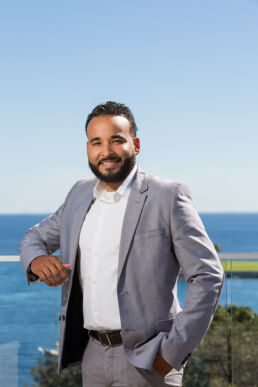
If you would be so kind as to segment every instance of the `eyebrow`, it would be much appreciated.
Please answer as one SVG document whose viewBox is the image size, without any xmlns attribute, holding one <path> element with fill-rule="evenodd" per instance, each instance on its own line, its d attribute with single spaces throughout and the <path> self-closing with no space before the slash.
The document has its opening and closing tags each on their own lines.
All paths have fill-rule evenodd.
<svg viewBox="0 0 258 387">
<path fill-rule="evenodd" d="M 95 141 L 99 141 L 100 139 L 100 137 L 96 137 L 92 138 L 89 142 L 91 143 Z"/>
<path fill-rule="evenodd" d="M 115 138 L 120 139 L 126 140 L 125 139 L 123 136 L 119 135 L 114 135 L 110 137 L 113 139 L 117 139 Z"/>
<path fill-rule="evenodd" d="M 125 138 L 123 136 L 119 135 L 115 135 L 111 136 L 111 139 L 120 139 L 125 140 Z M 95 141 L 99 141 L 102 139 L 99 137 L 96 137 L 92 138 L 89 142 L 91 143 Z"/>
</svg>

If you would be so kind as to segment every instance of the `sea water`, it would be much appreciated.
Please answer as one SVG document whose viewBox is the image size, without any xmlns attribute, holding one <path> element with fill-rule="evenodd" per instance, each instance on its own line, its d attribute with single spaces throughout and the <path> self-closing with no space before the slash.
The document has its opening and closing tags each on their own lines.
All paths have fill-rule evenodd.
<svg viewBox="0 0 258 387">
<path fill-rule="evenodd" d="M 25 385 L 31 386 L 33 380 L 30 372 L 30 368 L 37 365 L 38 358 L 41 354 L 38 348 L 50 349 L 54 348 L 59 336 L 60 288 L 50 288 L 43 284 L 32 284 L 28 286 L 25 277 L 24 272 L 19 262 L 0 262 L 0 386 L 7 387 L 21 387 Z M 200 214 L 212 242 L 220 245 L 222 252 L 258 252 L 258 214 Z M 26 229 L 39 222 L 47 215 L 36 214 L 34 215 L 0 215 L 0 255 L 19 255 L 18 246 Z M 220 301 L 222 305 L 230 305 L 231 301 L 237 305 L 247 305 L 258 313 L 257 279 L 235 279 L 226 281 Z M 178 287 L 179 300 L 182 306 L 188 285 L 181 281 Z"/>
</svg>

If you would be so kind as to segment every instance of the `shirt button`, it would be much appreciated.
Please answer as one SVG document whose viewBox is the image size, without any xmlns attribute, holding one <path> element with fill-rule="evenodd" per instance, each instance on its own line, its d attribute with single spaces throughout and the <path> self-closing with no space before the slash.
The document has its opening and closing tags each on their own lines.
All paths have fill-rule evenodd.
<svg viewBox="0 0 258 387">
<path fill-rule="evenodd" d="M 95 280 L 91 281 L 94 283 L 92 284 L 96 284 L 96 281 Z"/>
</svg>

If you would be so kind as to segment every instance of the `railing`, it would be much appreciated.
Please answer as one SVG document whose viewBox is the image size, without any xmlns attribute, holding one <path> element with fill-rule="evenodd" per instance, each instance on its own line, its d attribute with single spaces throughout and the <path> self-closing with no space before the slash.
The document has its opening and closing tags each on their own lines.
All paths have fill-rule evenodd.
<svg viewBox="0 0 258 387">
<path fill-rule="evenodd" d="M 225 283 L 219 306 L 212 324 L 200 347 L 192 354 L 185 369 L 184 386 L 191 387 L 212 386 L 258 386 L 258 294 L 257 290 L 258 264 L 258 253 L 238 254 L 228 254 L 222 253 L 220 257 L 226 273 Z M 56 361 L 55 350 L 51 353 L 47 350 L 54 350 L 59 337 L 59 310 L 60 288 L 50 288 L 43 284 L 32 285 L 28 286 L 18 256 L 0 256 L 0 386 L 17 387 L 32 386 L 33 380 L 30 368 L 34 367 L 34 376 L 45 373 L 49 375 L 54 372 L 53 365 Z M 180 280 L 178 287 L 179 304 L 183 305 L 187 284 Z M 72 376 L 67 371 L 67 379 Z M 41 357 L 41 364 L 37 359 Z M 73 385 L 79 387 L 78 382 Z"/>
<path fill-rule="evenodd" d="M 32 387 L 33 379 L 31 372 L 31 367 L 38 367 L 38 357 L 44 358 L 38 348 L 50 349 L 54 349 L 59 337 L 59 323 L 58 319 L 60 306 L 60 288 L 50 288 L 43 284 L 32 285 L 28 286 L 23 269 L 20 264 L 18 256 L 0 256 L 0 387 Z"/>
<path fill-rule="evenodd" d="M 224 321 L 221 315 L 221 322 L 226 321 L 227 331 L 226 349 L 227 359 L 226 358 L 228 386 L 258 386 L 258 294 L 257 290 L 258 280 L 258 253 L 252 253 L 247 254 L 241 253 L 234 254 L 224 253 L 220 255 L 226 275 L 226 278 L 221 302 L 223 302 L 227 310 L 227 319 Z M 211 329 L 207 336 L 209 341 L 209 334 L 213 335 Z M 219 317 L 220 310 L 218 310 L 217 317 Z"/>
<path fill-rule="evenodd" d="M 258 264 L 258 254 L 254 253 L 242 254 L 238 253 L 234 254 L 225 253 L 219 254 L 226 274 L 223 291 L 218 308 L 211 326 L 201 345 L 192 355 L 185 370 L 184 385 L 188 387 L 201 386 L 216 386 L 220 387 L 227 386 L 258 386 L 258 366 L 257 362 L 258 356 L 258 294 L 257 290 Z M 179 284 L 179 297 L 180 295 L 180 287 L 186 289 L 186 284 Z"/>
</svg>

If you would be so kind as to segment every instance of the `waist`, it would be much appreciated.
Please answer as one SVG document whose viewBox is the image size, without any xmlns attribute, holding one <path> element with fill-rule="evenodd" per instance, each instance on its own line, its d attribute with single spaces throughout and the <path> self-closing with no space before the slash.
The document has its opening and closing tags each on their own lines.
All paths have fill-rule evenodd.
<svg viewBox="0 0 258 387">
<path fill-rule="evenodd" d="M 112 346 L 121 345 L 122 343 L 122 339 L 121 332 L 120 330 L 108 331 L 103 331 L 89 330 L 89 335 L 99 341 L 102 345 L 107 346 Z"/>
</svg>

